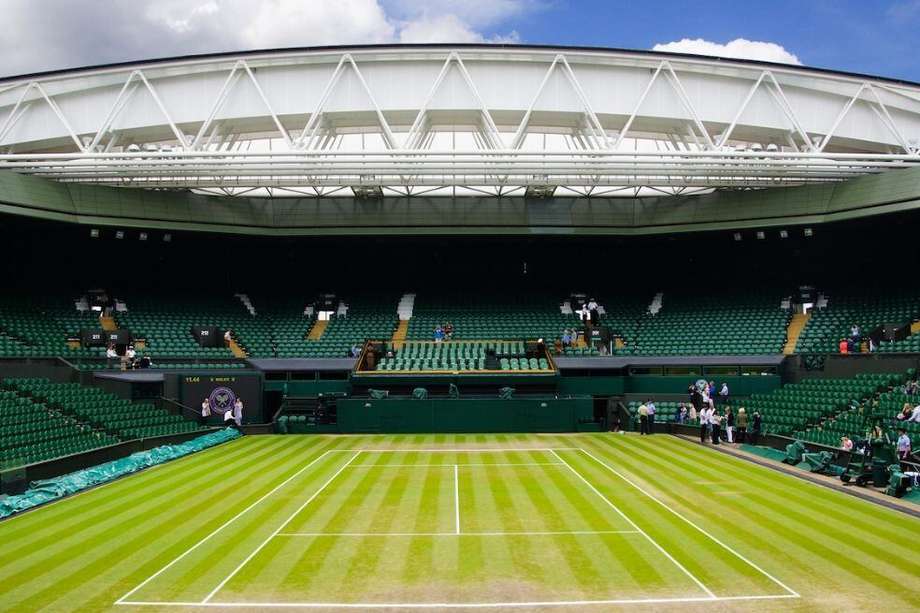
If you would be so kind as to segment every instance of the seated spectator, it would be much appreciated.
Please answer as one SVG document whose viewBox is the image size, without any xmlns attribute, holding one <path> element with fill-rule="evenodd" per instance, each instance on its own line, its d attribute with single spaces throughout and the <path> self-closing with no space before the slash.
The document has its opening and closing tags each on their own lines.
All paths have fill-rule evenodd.
<svg viewBox="0 0 920 613">
<path fill-rule="evenodd" d="M 232 339 L 232 331 L 229 329 L 227 329 L 224 334 L 224 338 L 225 344 L 228 348 L 230 346 Z"/>
<path fill-rule="evenodd" d="M 854 446 L 853 441 L 847 436 L 845 435 L 840 438 L 840 448 L 844 451 L 851 452 Z"/>
<path fill-rule="evenodd" d="M 851 337 L 854 341 L 858 342 L 860 338 L 860 329 L 858 325 L 857 324 L 853 324 L 851 328 Z"/>
<path fill-rule="evenodd" d="M 562 343 L 563 347 L 569 347 L 572 343 L 572 339 L 570 331 L 568 329 L 564 329 L 562 336 Z"/>
<path fill-rule="evenodd" d="M 905 403 L 901 412 L 897 415 L 896 420 L 907 423 L 911 422 L 920 423 L 920 405 L 912 407 L 910 403 Z"/>
<path fill-rule="evenodd" d="M 447 340 L 451 340 L 454 332 L 454 326 L 449 320 L 444 327 L 444 335 Z"/>
</svg>

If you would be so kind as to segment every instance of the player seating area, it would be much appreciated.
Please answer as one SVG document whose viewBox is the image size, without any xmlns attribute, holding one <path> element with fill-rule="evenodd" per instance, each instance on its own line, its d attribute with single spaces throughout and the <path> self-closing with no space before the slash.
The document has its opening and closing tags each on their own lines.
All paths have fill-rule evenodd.
<svg viewBox="0 0 920 613">
<path fill-rule="evenodd" d="M 501 371 L 548 371 L 552 369 L 546 357 L 525 357 L 525 343 L 521 341 L 455 341 L 438 343 L 423 341 L 407 341 L 402 348 L 395 350 L 393 357 L 384 357 L 377 366 L 377 371 L 479 371 L 486 370 L 486 355 L 489 350 L 495 351 Z"/>
</svg>

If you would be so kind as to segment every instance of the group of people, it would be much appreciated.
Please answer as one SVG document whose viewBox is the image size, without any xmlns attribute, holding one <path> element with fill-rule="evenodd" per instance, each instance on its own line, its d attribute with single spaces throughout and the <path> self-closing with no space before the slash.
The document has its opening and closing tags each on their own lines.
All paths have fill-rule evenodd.
<svg viewBox="0 0 920 613">
<path fill-rule="evenodd" d="M 111 343 L 107 346 L 106 353 L 106 357 L 110 367 L 117 361 L 120 365 L 122 371 L 149 368 L 152 366 L 152 362 L 148 355 L 144 355 L 138 358 L 137 353 L 133 345 L 128 345 L 125 350 L 123 355 L 119 355 L 115 344 Z"/>
<path fill-rule="evenodd" d="M 231 410 L 226 410 L 223 414 L 223 423 L 230 427 L 238 427 L 241 425 L 244 405 L 241 397 L 236 397 Z M 211 405 L 209 397 L 205 397 L 201 404 L 201 424 L 207 423 L 212 413 Z"/>
<path fill-rule="evenodd" d="M 862 350 L 862 337 L 860 328 L 857 324 L 853 324 L 849 336 L 845 338 L 841 338 L 838 344 L 838 349 L 840 354 L 845 354 L 860 353 Z M 866 349 L 871 353 L 878 349 L 873 338 L 868 337 Z"/>
<path fill-rule="evenodd" d="M 454 325 L 449 321 L 444 324 L 440 324 L 436 326 L 433 336 L 435 342 L 440 342 L 452 340 L 452 338 L 454 331 Z"/>
<path fill-rule="evenodd" d="M 716 407 L 703 407 L 698 416 L 700 429 L 700 442 L 705 443 L 708 439 L 716 446 L 722 441 L 732 444 L 740 444 L 749 443 L 756 446 L 762 430 L 762 417 L 759 412 L 755 411 L 750 419 L 745 408 L 740 406 L 736 415 L 731 406 L 726 406 L 723 415 Z"/>
</svg>

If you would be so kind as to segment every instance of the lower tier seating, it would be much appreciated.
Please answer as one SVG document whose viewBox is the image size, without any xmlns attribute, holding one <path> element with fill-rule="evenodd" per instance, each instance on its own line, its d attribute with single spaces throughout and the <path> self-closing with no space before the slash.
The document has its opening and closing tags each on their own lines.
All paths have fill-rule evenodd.
<svg viewBox="0 0 920 613">
<path fill-rule="evenodd" d="M 46 379 L 30 378 L 4 379 L 4 387 L 78 420 L 82 423 L 116 437 L 121 440 L 189 432 L 201 428 L 198 424 L 150 404 L 135 404 L 128 400 L 121 399 L 99 388 L 83 386 L 77 383 L 53 383 Z"/>
<path fill-rule="evenodd" d="M 91 426 L 33 399 L 20 396 L 15 390 L 0 390 L 0 469 L 27 464 L 81 452 L 119 442 L 117 438 L 109 433 L 94 430 Z"/>
</svg>

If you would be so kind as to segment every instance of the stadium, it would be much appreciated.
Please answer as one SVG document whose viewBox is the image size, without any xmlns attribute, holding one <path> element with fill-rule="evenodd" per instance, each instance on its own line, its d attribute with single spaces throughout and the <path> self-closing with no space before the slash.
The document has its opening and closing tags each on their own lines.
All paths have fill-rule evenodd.
<svg viewBox="0 0 920 613">
<path fill-rule="evenodd" d="M 384 44 L 191 55 L 0 78 L 0 498 L 0 611 L 340 610 L 919 610 L 917 546 L 920 528 L 920 293 L 915 278 L 920 252 L 920 84 L 885 77 L 750 60 L 607 48 L 488 44 Z"/>
</svg>

